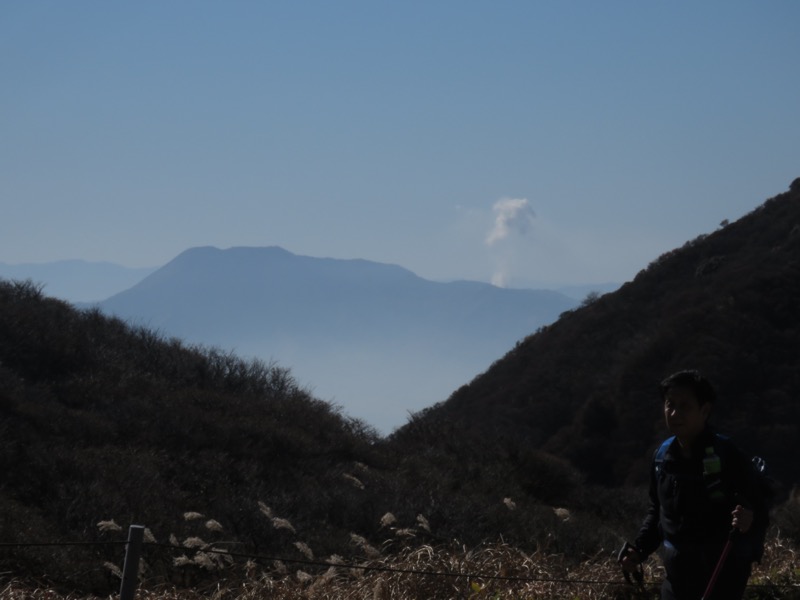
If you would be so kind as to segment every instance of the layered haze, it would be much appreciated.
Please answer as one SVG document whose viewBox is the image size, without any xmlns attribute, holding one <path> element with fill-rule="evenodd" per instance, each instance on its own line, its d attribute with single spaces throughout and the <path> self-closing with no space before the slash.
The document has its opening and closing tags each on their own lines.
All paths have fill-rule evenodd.
<svg viewBox="0 0 800 600">
<path fill-rule="evenodd" d="M 428 281 L 401 267 L 363 260 L 347 260 L 299 256 L 278 247 L 241 247 L 222 250 L 210 246 L 189 249 L 132 287 L 99 303 L 103 311 L 191 343 L 216 347 L 290 368 L 294 376 L 317 396 L 342 406 L 345 412 L 386 433 L 403 424 L 411 413 L 443 400 L 506 353 L 518 341 L 577 305 L 575 298 L 550 290 L 505 289 L 485 283 L 462 281 L 445 283 Z"/>
<path fill-rule="evenodd" d="M 92 302 L 102 300 L 133 286 L 157 268 L 131 268 L 107 262 L 94 262 L 76 259 L 44 263 L 7 264 L 0 262 L 0 277 L 15 280 L 30 280 L 41 286 L 46 294 L 73 302 Z"/>
</svg>

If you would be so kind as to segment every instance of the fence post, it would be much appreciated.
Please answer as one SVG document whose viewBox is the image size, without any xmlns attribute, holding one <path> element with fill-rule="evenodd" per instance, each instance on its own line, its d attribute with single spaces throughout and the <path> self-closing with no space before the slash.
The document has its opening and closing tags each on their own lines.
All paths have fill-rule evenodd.
<svg viewBox="0 0 800 600">
<path fill-rule="evenodd" d="M 131 525 L 129 528 L 129 534 L 126 549 L 120 593 L 120 600 L 133 600 L 138 582 L 138 569 L 144 533 L 144 526 L 138 525 Z"/>
</svg>

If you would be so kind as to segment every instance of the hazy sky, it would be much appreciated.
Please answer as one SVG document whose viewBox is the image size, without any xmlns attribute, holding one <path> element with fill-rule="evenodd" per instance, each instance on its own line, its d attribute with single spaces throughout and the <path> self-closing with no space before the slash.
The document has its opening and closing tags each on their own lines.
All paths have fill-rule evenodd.
<svg viewBox="0 0 800 600">
<path fill-rule="evenodd" d="M 44 262 L 70 258 L 109 261 L 132 267 L 161 265 L 191 246 L 280 245 L 294 253 L 397 263 L 429 279 L 467 278 L 508 284 L 625 282 L 659 255 L 748 212 L 800 176 L 800 1 L 780 1 L 429 1 L 73 1 L 8 0 L 0 4 L 0 263 Z"/>
</svg>

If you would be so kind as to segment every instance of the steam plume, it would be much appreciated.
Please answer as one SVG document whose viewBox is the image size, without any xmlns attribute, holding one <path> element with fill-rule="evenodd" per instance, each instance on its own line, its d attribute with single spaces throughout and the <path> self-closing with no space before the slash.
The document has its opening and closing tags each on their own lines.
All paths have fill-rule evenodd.
<svg viewBox="0 0 800 600">
<path fill-rule="evenodd" d="M 513 243 L 514 237 L 522 238 L 531 230 L 535 218 L 535 214 L 527 199 L 517 199 L 505 198 L 494 203 L 493 210 L 495 217 L 493 226 L 485 238 L 485 244 L 493 249 L 492 253 L 496 262 L 494 272 L 491 278 L 492 284 L 504 288 L 508 283 L 518 245 Z"/>
<path fill-rule="evenodd" d="M 501 199 L 492 206 L 495 214 L 495 220 L 494 225 L 488 234 L 485 241 L 486 245 L 492 246 L 499 241 L 506 239 L 513 231 L 523 236 L 529 231 L 535 218 L 535 214 L 527 199 Z"/>
</svg>

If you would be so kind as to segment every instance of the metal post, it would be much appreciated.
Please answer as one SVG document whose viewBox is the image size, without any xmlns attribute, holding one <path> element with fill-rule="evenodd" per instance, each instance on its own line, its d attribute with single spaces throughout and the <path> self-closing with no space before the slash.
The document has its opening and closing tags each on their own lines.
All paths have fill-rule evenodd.
<svg viewBox="0 0 800 600">
<path fill-rule="evenodd" d="M 133 600 L 138 582 L 138 569 L 144 533 L 144 526 L 138 525 L 131 525 L 129 528 L 129 534 L 126 549 L 120 593 L 120 600 Z"/>
</svg>

